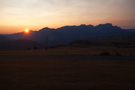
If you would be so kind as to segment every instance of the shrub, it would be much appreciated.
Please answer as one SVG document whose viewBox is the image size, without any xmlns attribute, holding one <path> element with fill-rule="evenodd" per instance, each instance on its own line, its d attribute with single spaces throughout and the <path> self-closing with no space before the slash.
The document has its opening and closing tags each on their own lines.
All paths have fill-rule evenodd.
<svg viewBox="0 0 135 90">
<path fill-rule="evenodd" d="M 103 56 L 110 56 L 110 53 L 108 52 L 104 52 L 99 55 Z"/>
<path fill-rule="evenodd" d="M 35 45 L 34 50 L 37 50 L 39 48 L 36 46 Z"/>
<path fill-rule="evenodd" d="M 116 56 L 121 56 L 121 54 L 120 53 L 116 53 Z"/>
</svg>

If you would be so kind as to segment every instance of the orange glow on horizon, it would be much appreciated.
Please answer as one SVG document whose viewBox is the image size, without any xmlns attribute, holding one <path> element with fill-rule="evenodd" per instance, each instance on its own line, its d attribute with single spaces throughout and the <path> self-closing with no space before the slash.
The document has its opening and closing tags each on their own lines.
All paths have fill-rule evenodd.
<svg viewBox="0 0 135 90">
<path fill-rule="evenodd" d="M 26 28 L 25 33 L 29 33 L 29 29 L 27 29 Z"/>
</svg>

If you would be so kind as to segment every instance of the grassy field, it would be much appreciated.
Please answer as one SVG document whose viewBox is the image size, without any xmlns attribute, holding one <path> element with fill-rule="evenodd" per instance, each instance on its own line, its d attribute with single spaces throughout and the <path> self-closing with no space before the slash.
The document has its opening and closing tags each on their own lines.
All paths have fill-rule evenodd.
<svg viewBox="0 0 135 90">
<path fill-rule="evenodd" d="M 110 53 L 110 55 L 116 56 L 117 54 L 117 53 L 121 55 L 122 56 L 135 56 L 135 48 L 124 48 L 108 47 L 98 46 L 82 47 L 76 47 L 67 46 L 63 47 L 59 47 L 46 50 L 45 49 L 37 50 L 23 50 L 19 51 L 15 50 L 7 51 L 0 51 L 0 55 L 93 55 L 91 56 L 101 55 L 101 53 L 106 52 Z"/>
<path fill-rule="evenodd" d="M 4 58 L 0 57 L 0 90 L 135 90 L 135 60 L 120 60 L 94 59 L 72 58 L 36 58 L 31 57 L 19 58 L 6 58 L 6 56 Z M 24 50 L 18 51 L 14 50 L 8 51 L 0 51 L 0 55 L 36 55 L 86 55 L 90 55 L 94 56 L 99 55 L 104 52 L 108 52 L 110 55 L 114 56 L 118 55 L 115 53 L 118 53 L 122 56 L 135 56 L 135 48 L 126 48 L 104 47 L 95 47 L 97 46 L 89 47 L 75 47 L 68 46 L 64 47 L 59 47 L 46 50 Z"/>
<path fill-rule="evenodd" d="M 91 59 L 69 58 L 0 58 L 0 90 L 135 90 L 135 61 L 123 60 L 103 60 Z"/>
</svg>

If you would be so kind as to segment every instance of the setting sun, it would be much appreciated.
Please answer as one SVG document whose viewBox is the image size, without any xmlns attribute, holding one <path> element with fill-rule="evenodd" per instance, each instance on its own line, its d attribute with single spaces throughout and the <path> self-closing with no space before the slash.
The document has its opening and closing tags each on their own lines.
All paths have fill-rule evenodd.
<svg viewBox="0 0 135 90">
<path fill-rule="evenodd" d="M 29 33 L 29 29 L 27 29 L 26 28 L 25 33 Z"/>
</svg>

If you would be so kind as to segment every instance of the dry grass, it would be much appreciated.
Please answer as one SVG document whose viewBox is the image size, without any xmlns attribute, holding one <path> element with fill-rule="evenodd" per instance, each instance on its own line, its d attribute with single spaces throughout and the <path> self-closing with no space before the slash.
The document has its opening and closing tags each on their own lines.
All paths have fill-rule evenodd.
<svg viewBox="0 0 135 90">
<path fill-rule="evenodd" d="M 107 47 L 99 46 L 83 47 L 72 47 L 68 46 L 66 47 L 61 47 L 45 50 L 26 50 L 18 51 L 14 50 L 10 51 L 0 51 L 0 55 L 92 55 L 96 56 L 94 55 L 99 55 L 104 52 L 108 52 L 112 55 L 116 55 L 116 53 L 118 53 L 123 56 L 135 56 L 135 48 L 123 48 Z"/>
<path fill-rule="evenodd" d="M 10 59 L 4 58 L 0 58 L 0 90 L 135 90 L 135 61 L 123 60 L 95 60 L 74 58 L 8 58 Z"/>
</svg>

